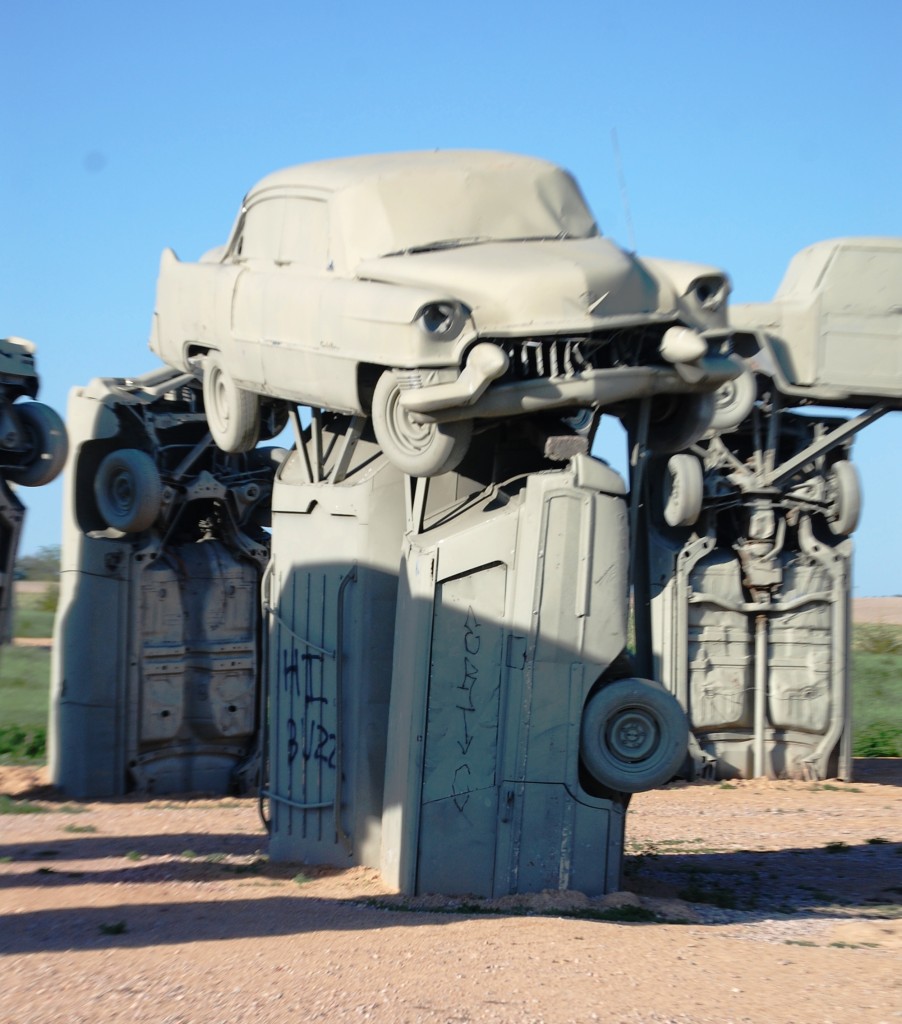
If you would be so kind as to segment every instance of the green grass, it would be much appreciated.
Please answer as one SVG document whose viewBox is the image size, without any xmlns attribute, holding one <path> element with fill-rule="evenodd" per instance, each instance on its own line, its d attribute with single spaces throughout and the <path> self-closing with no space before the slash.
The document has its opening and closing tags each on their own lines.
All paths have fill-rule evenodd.
<svg viewBox="0 0 902 1024">
<path fill-rule="evenodd" d="M 42 728 L 26 729 L 16 725 L 5 727 L 0 725 L 0 762 L 42 762 L 46 756 L 46 729 Z"/>
<path fill-rule="evenodd" d="M 57 584 L 48 584 L 48 589 L 43 593 L 17 593 L 15 600 L 14 625 L 14 635 L 18 637 L 52 637 L 54 622 L 59 596 L 59 589 Z"/>
<path fill-rule="evenodd" d="M 902 757 L 902 653 L 872 653 L 856 649 L 853 654 L 852 668 L 853 724 L 853 754 L 863 757 Z"/>
<path fill-rule="evenodd" d="M 0 794 L 0 815 L 5 814 L 28 814 L 47 813 L 47 808 L 38 805 L 26 800 L 16 799 L 6 794 Z"/>
<path fill-rule="evenodd" d="M 50 666 L 50 651 L 42 649 L 6 646 L 0 650 L 0 707 L 2 711 L 0 727 L 15 724 L 25 729 L 46 728 L 49 704 Z"/>
<path fill-rule="evenodd" d="M 14 636 L 29 638 L 48 638 L 52 636 L 55 616 L 54 612 L 41 611 L 37 610 L 33 611 L 17 610 L 14 616 Z"/>
<path fill-rule="evenodd" d="M 8 646 L 0 650 L 0 742 L 0 761 L 43 761 L 46 757 L 46 730 L 49 707 L 50 651 L 33 648 L 19 648 Z"/>
<path fill-rule="evenodd" d="M 881 654 L 893 654 L 902 655 L 902 627 L 883 624 L 870 623 L 872 624 L 861 624 L 853 626 L 852 648 L 855 653 Z"/>
</svg>

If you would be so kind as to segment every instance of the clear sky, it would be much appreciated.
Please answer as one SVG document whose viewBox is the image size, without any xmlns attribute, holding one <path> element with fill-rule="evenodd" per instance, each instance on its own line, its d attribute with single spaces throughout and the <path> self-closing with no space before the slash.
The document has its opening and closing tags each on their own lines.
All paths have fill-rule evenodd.
<svg viewBox="0 0 902 1024">
<path fill-rule="evenodd" d="M 579 0 L 458 0 L 454 3 L 286 0 L 156 0 L 145 5 L 121 0 L 6 0 L 0 41 L 0 209 L 0 335 L 25 335 L 37 344 L 42 399 L 64 414 L 68 389 L 97 376 L 135 375 L 159 365 L 147 346 L 159 256 L 166 245 L 188 260 L 224 240 L 245 190 L 271 169 L 321 158 L 391 150 L 462 147 L 492 148 L 544 156 L 574 172 L 605 233 L 642 254 L 712 263 L 731 273 L 736 302 L 770 299 L 792 254 L 814 241 L 839 235 L 902 235 L 902 5 L 897 0 L 710 2 Z M 863 431 L 854 450 L 864 480 L 865 512 L 857 540 L 854 592 L 858 596 L 902 593 L 902 531 L 898 527 L 902 414 L 895 413 Z M 61 485 L 22 492 L 30 510 L 21 553 L 60 541 Z M 616 128 L 632 220 L 625 215 L 612 139 Z M 601 453 L 622 467 L 622 450 Z"/>
</svg>

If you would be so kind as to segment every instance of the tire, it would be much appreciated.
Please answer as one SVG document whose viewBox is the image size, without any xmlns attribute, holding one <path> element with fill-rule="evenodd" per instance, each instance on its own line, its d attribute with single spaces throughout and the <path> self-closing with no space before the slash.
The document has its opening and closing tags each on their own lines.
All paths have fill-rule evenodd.
<svg viewBox="0 0 902 1024">
<path fill-rule="evenodd" d="M 651 451 L 666 454 L 683 451 L 701 438 L 710 428 L 715 409 L 714 395 L 710 393 L 703 394 L 658 396 L 652 400 L 647 442 L 647 446 Z"/>
<path fill-rule="evenodd" d="M 738 378 L 726 382 L 719 387 L 714 395 L 715 407 L 710 429 L 720 432 L 730 431 L 738 427 L 748 416 L 754 406 L 757 396 L 757 381 L 755 375 L 749 370 L 745 369 Z"/>
<path fill-rule="evenodd" d="M 260 438 L 261 422 L 260 402 L 256 395 L 238 387 L 222 364 L 222 357 L 217 353 L 210 353 L 204 361 L 203 374 L 203 390 L 205 410 L 209 428 L 214 441 L 221 450 L 230 453 L 246 452 L 254 448 Z"/>
<path fill-rule="evenodd" d="M 372 403 L 372 420 L 377 442 L 390 462 L 409 475 L 417 477 L 434 477 L 457 467 L 468 451 L 472 434 L 472 419 L 443 424 L 415 423 L 402 408 L 399 401 L 401 390 L 391 372 L 385 371 L 375 386 Z"/>
<path fill-rule="evenodd" d="M 580 739 L 580 753 L 586 770 L 601 785 L 618 792 L 637 793 L 661 786 L 673 778 L 682 766 L 687 755 L 689 732 L 686 717 L 676 699 L 658 683 L 635 678 L 626 678 L 607 684 L 590 696 L 583 711 Z"/>
<path fill-rule="evenodd" d="M 687 527 L 695 524 L 701 513 L 704 493 L 703 468 L 699 459 L 692 454 L 682 453 L 671 456 L 667 461 L 662 490 L 663 518 L 670 527 Z"/>
<path fill-rule="evenodd" d="M 830 531 L 836 536 L 845 536 L 854 532 L 859 524 L 862 503 L 861 488 L 858 472 L 854 464 L 846 460 L 840 460 L 833 464 L 828 473 L 827 480 L 827 520 Z"/>
<path fill-rule="evenodd" d="M 107 525 L 124 533 L 136 533 L 151 527 L 161 508 L 162 486 L 158 470 L 152 458 L 145 452 L 135 449 L 122 449 L 109 453 L 101 462 L 94 484 L 94 493 L 100 515 Z"/>
<path fill-rule="evenodd" d="M 28 442 L 29 450 L 24 463 L 9 469 L 5 474 L 9 480 L 23 486 L 34 487 L 47 484 L 57 477 L 64 467 L 68 453 L 68 437 L 64 422 L 52 408 L 37 402 L 28 402 L 13 406 L 12 410 L 18 417 Z"/>
</svg>

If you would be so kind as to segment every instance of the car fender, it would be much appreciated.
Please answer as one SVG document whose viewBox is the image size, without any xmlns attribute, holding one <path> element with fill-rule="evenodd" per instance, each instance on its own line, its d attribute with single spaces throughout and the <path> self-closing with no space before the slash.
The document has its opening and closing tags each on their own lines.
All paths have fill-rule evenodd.
<svg viewBox="0 0 902 1024">
<path fill-rule="evenodd" d="M 181 370 L 190 371 L 189 357 L 195 349 L 221 348 L 231 335 L 231 306 L 235 282 L 242 270 L 240 265 L 229 263 L 198 263 L 182 262 L 170 247 L 162 252 L 157 284 L 156 302 L 149 344 L 151 349 L 165 362 Z"/>
<path fill-rule="evenodd" d="M 713 266 L 693 262 L 644 257 L 640 261 L 660 283 L 661 289 L 660 296 L 661 312 L 670 305 L 676 317 L 689 325 L 702 330 L 727 328 L 727 301 L 731 288 L 730 279 L 725 272 Z M 716 295 L 711 296 L 708 302 L 701 302 L 695 292 L 695 286 L 700 282 L 712 282 L 719 285 Z"/>
<path fill-rule="evenodd" d="M 464 351 L 477 335 L 470 321 L 453 340 L 443 341 L 430 337 L 419 324 L 418 318 L 424 307 L 432 303 L 457 300 L 445 292 L 359 280 L 334 280 L 323 291 L 321 314 L 321 345 L 364 363 L 407 368 L 424 367 L 460 366 Z"/>
</svg>

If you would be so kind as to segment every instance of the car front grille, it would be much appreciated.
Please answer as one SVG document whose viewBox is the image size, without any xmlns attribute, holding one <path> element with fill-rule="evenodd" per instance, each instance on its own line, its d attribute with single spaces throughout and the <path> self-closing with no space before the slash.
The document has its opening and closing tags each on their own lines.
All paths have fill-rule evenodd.
<svg viewBox="0 0 902 1024">
<path fill-rule="evenodd" d="M 513 376 L 519 379 L 556 378 L 570 378 L 591 367 L 591 363 L 584 355 L 581 347 L 583 339 L 571 339 L 530 339 L 507 346 L 507 352 L 511 364 L 510 369 Z"/>
<path fill-rule="evenodd" d="M 638 365 L 660 362 L 659 348 L 662 335 L 668 325 L 650 325 L 591 335 L 518 339 L 493 339 L 509 356 L 510 366 L 503 379 L 508 380 L 555 379 L 564 380 L 576 377 L 587 370 Z"/>
</svg>

